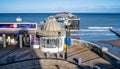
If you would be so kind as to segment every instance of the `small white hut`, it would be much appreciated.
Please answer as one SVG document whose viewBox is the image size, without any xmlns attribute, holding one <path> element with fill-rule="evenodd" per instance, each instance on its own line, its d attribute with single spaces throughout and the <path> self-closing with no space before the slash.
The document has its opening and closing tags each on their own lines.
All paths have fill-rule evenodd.
<svg viewBox="0 0 120 69">
<path fill-rule="evenodd" d="M 52 53 L 56 53 L 62 51 L 63 51 L 64 42 L 65 36 L 65 30 L 62 30 L 61 26 L 60 25 L 55 19 L 52 15 L 50 18 L 50 19 L 47 20 L 43 26 L 42 30 L 41 31 L 37 31 L 40 36 L 40 45 L 41 51 L 46 52 Z"/>
</svg>

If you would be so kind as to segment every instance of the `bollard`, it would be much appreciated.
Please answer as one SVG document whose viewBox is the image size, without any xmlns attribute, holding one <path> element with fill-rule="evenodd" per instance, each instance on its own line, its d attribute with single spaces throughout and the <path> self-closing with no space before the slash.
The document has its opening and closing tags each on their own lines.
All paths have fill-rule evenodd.
<svg viewBox="0 0 120 69">
<path fill-rule="evenodd" d="M 65 58 L 65 54 L 63 52 L 62 57 L 64 60 Z"/>
<path fill-rule="evenodd" d="M 67 59 L 67 50 L 65 53 L 65 59 Z"/>
<path fill-rule="evenodd" d="M 78 58 L 78 64 L 80 65 L 82 61 L 82 59 L 80 58 Z"/>
<path fill-rule="evenodd" d="M 49 58 L 49 52 L 47 52 L 46 55 L 47 58 Z"/>
<path fill-rule="evenodd" d="M 60 58 L 60 55 L 58 51 L 57 54 L 57 58 Z"/>
</svg>

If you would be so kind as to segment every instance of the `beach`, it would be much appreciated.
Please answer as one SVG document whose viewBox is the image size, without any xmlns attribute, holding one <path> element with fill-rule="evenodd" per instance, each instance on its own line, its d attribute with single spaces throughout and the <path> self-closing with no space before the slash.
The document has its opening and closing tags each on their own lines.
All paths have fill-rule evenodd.
<svg viewBox="0 0 120 69">
<path fill-rule="evenodd" d="M 115 39 L 117 40 L 112 40 L 104 41 L 100 41 L 100 42 L 112 45 L 112 46 L 116 46 L 116 47 L 120 48 L 120 39 Z"/>
</svg>

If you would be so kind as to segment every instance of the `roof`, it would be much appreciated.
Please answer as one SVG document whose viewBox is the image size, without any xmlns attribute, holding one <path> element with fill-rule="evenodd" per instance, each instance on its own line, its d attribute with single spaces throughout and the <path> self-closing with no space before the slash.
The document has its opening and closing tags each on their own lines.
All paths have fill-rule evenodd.
<svg viewBox="0 0 120 69">
<path fill-rule="evenodd" d="M 38 35 L 45 36 L 54 36 L 65 35 L 65 30 L 62 30 L 61 26 L 55 19 L 54 21 L 54 17 L 53 19 L 47 20 L 43 26 L 42 30 L 37 30 Z"/>
<path fill-rule="evenodd" d="M 61 30 L 61 28 L 60 24 L 53 20 L 50 20 L 46 21 L 46 23 L 44 25 L 42 30 L 47 31 L 57 31 Z"/>
<path fill-rule="evenodd" d="M 37 30 L 37 35 L 44 36 L 48 36 L 46 37 L 51 36 L 53 37 L 56 36 L 64 35 L 65 33 L 65 31 L 64 30 L 56 31 L 49 31 Z M 60 34 L 59 35 L 59 33 L 60 33 Z"/>
</svg>

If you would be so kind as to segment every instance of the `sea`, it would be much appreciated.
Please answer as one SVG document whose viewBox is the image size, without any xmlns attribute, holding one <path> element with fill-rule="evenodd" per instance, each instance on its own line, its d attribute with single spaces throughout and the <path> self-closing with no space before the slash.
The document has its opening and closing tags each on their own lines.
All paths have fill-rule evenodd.
<svg viewBox="0 0 120 69">
<path fill-rule="evenodd" d="M 72 13 L 75 15 L 79 17 L 80 19 L 80 30 L 78 31 L 72 31 L 71 33 L 71 37 L 74 38 L 75 38 L 88 41 L 95 41 L 110 40 L 115 40 L 119 38 L 120 37 L 118 37 L 108 29 L 111 28 L 117 32 L 120 33 L 120 13 Z M 23 18 L 22 19 L 22 22 L 34 22 L 39 24 L 40 23 L 45 20 L 48 16 L 52 15 L 56 15 L 58 13 L 0 13 L 0 23 L 12 23 L 16 22 L 16 18 L 19 17 Z"/>
</svg>

